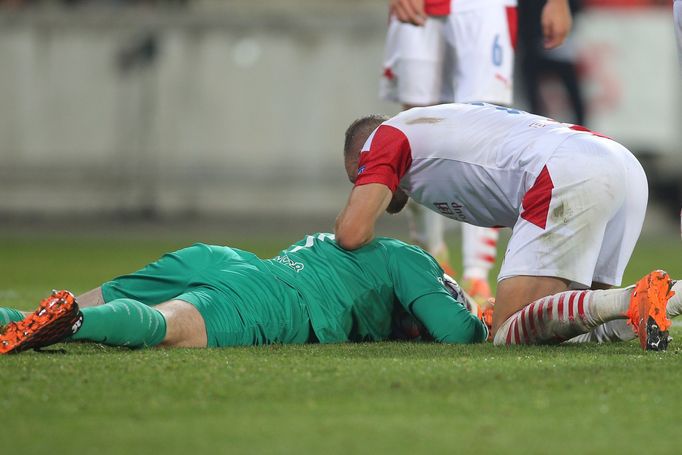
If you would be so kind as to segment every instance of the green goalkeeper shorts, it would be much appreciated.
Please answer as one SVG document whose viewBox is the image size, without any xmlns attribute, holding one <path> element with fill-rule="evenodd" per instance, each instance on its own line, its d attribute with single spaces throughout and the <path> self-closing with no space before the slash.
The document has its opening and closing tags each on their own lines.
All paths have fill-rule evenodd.
<svg viewBox="0 0 682 455">
<path fill-rule="evenodd" d="M 314 338 L 307 311 L 297 292 L 277 279 L 261 265 L 261 260 L 251 253 L 227 247 L 196 244 L 190 247 L 168 254 L 134 273 L 120 276 L 100 286 L 106 303 L 119 298 L 130 298 L 151 306 L 171 300 L 183 300 L 195 306 L 204 319 L 209 347 L 256 345 L 274 343 L 305 343 Z"/>
</svg>

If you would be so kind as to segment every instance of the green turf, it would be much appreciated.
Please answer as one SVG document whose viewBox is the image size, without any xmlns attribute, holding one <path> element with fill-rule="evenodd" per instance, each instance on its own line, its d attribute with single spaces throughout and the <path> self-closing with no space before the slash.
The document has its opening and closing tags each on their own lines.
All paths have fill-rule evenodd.
<svg viewBox="0 0 682 455">
<path fill-rule="evenodd" d="M 465 347 L 390 343 L 319 346 L 280 346 L 211 350 L 155 350 L 133 351 L 90 345 L 68 345 L 66 354 L 27 353 L 0 358 L 0 404 L 2 453 L 156 453 L 160 454 L 215 453 L 596 453 L 675 452 L 682 446 L 681 347 L 674 342 L 667 353 L 641 353 L 636 343 L 578 346 L 497 348 L 487 345 Z M 29 309 L 53 286 L 83 292 L 110 276 L 132 270 L 168 250 L 186 245 L 184 240 L 59 239 L 0 238 L 0 304 Z M 675 238 L 641 242 L 625 280 L 632 281 L 656 266 L 667 268 L 674 276 L 682 276 L 678 258 L 681 246 Z M 241 238 L 232 243 L 267 256 L 294 238 L 264 243 Z"/>
</svg>

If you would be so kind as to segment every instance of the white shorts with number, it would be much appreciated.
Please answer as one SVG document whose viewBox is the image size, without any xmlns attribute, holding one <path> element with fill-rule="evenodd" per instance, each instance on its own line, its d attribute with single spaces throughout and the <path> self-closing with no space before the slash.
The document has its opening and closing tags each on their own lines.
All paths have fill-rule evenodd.
<svg viewBox="0 0 682 455">
<path fill-rule="evenodd" d="M 551 184 L 544 183 L 533 199 L 545 202 L 534 206 L 545 208 L 525 217 L 523 211 L 515 224 L 498 280 L 521 275 L 561 277 L 581 287 L 588 287 L 594 282 L 618 286 L 641 231 L 648 199 L 648 187 L 645 173 L 636 158 L 623 146 L 609 139 L 586 134 L 570 136 L 555 152 L 546 164 L 546 170 L 551 178 Z M 524 197 L 524 202 L 532 189 L 540 186 L 538 178 Z"/>
<path fill-rule="evenodd" d="M 482 101 L 509 105 L 512 101 L 514 46 L 516 31 L 516 10 L 505 0 L 480 2 L 481 7 L 457 11 L 457 0 L 454 0 L 450 16 L 429 16 L 423 27 L 399 22 L 394 16 L 390 21 L 385 51 L 384 70 L 380 85 L 380 95 L 383 99 L 409 105 L 429 105 L 444 102 L 461 102 Z"/>
</svg>

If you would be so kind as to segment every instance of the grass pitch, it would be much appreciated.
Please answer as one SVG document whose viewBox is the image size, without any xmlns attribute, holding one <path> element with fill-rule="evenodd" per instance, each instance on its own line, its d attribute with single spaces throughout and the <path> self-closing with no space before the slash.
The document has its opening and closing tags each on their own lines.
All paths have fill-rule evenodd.
<svg viewBox="0 0 682 455">
<path fill-rule="evenodd" d="M 682 330 L 675 327 L 669 352 L 643 354 L 635 342 L 605 345 L 496 348 L 490 345 L 461 346 L 397 343 L 291 346 L 202 350 L 129 350 L 82 344 L 66 345 L 67 354 L 28 353 L 0 358 L 0 403 L 2 452 L 66 454 L 152 453 L 167 454 L 206 453 L 593 453 L 676 452 L 682 445 L 682 398 Z M 53 287 L 68 288 L 79 294 L 113 276 L 136 269 L 167 251 L 187 245 L 184 240 L 124 240 L 117 239 L 21 238 L 0 238 L 0 305 L 31 309 Z M 675 277 L 682 277 L 679 239 L 642 240 L 624 280 L 630 283 L 654 268 L 665 268 Z M 241 239 L 230 243 L 268 257 L 297 237 L 264 242 Z"/>
</svg>

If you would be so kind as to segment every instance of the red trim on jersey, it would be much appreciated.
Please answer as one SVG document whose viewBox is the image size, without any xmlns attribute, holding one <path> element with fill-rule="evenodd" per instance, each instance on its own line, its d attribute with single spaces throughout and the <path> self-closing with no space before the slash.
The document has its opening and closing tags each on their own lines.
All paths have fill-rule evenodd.
<svg viewBox="0 0 682 455">
<path fill-rule="evenodd" d="M 532 187 L 525 193 L 522 203 L 523 210 L 520 216 L 529 222 L 545 230 L 552 193 L 553 183 L 546 165 L 536 179 Z"/>
<path fill-rule="evenodd" d="M 575 131 L 586 132 L 598 137 L 600 137 L 613 140 L 610 137 L 600 133 L 596 132 L 593 131 L 583 126 L 579 125 L 573 125 L 569 126 L 570 129 Z"/>
<path fill-rule="evenodd" d="M 451 13 L 451 0 L 424 0 L 424 10 L 427 15 L 434 16 L 445 16 Z"/>
<path fill-rule="evenodd" d="M 385 184 L 394 193 L 400 181 L 410 167 L 412 162 L 411 148 L 408 139 L 403 132 L 396 128 L 388 125 L 380 125 L 375 132 L 368 151 L 363 151 L 360 155 L 358 166 L 358 174 L 355 184 L 357 186 L 373 183 Z"/>
<path fill-rule="evenodd" d="M 516 49 L 518 30 L 518 19 L 517 8 L 514 6 L 507 6 L 506 9 L 506 14 L 508 26 L 509 35 L 511 44 L 513 49 Z"/>
</svg>

